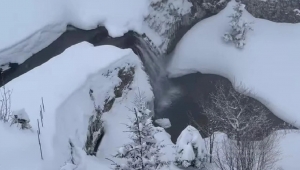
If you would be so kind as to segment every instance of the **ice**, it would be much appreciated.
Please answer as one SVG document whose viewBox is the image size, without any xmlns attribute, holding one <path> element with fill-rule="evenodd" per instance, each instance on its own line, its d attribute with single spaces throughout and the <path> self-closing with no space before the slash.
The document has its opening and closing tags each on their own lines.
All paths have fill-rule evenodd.
<svg viewBox="0 0 300 170">
<path fill-rule="evenodd" d="M 222 36 L 230 29 L 229 23 L 230 19 L 228 16 L 233 13 L 232 7 L 237 3 L 231 1 L 225 9 L 218 14 L 202 21 L 193 27 L 183 38 L 178 44 L 168 69 L 170 78 L 196 72 L 221 75 L 229 79 L 235 86 L 241 84 L 253 92 L 252 96 L 267 106 L 276 115 L 280 118 L 300 128 L 299 100 L 300 102 L 300 57 L 299 59 L 300 50 L 299 46 L 300 42 L 300 24 L 277 23 L 255 18 L 245 11 L 243 17 L 249 22 L 253 22 L 252 26 L 253 30 L 247 33 L 246 41 L 246 45 L 243 50 L 235 48 L 233 44 L 226 43 L 222 40 Z"/>
<path fill-rule="evenodd" d="M 156 123 L 160 126 L 164 128 L 170 128 L 171 127 L 171 123 L 169 119 L 167 118 L 161 118 L 163 119 L 159 119 L 155 120 L 155 124 Z"/>
</svg>

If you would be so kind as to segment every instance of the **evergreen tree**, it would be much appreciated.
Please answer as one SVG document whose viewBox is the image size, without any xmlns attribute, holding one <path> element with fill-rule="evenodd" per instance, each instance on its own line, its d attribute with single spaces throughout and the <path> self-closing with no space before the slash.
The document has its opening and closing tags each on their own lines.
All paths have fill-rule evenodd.
<svg viewBox="0 0 300 170">
<path fill-rule="evenodd" d="M 123 164 L 118 164 L 114 162 L 114 170 L 157 170 L 164 166 L 170 163 L 165 161 L 160 160 L 161 155 L 160 151 L 163 146 L 154 138 L 154 133 L 158 132 L 152 123 L 151 117 L 151 111 L 146 108 L 146 104 L 140 96 L 135 101 L 136 107 L 132 110 L 135 118 L 131 119 L 131 124 L 126 126 L 129 130 L 128 132 L 133 134 L 129 138 L 133 141 L 127 144 L 120 148 L 119 147 L 118 153 L 114 156 L 117 158 L 123 158 L 127 161 Z"/>
<path fill-rule="evenodd" d="M 237 48 L 242 48 L 245 46 L 246 42 L 245 43 L 246 38 L 246 34 L 249 30 L 253 30 L 252 29 L 249 23 L 244 21 L 242 18 L 243 12 L 245 7 L 246 6 L 240 3 L 242 2 L 238 2 L 238 4 L 233 8 L 235 12 L 235 13 L 230 16 L 231 19 L 230 24 L 231 28 L 231 32 L 224 34 L 223 39 L 227 42 L 233 42 Z"/>
</svg>

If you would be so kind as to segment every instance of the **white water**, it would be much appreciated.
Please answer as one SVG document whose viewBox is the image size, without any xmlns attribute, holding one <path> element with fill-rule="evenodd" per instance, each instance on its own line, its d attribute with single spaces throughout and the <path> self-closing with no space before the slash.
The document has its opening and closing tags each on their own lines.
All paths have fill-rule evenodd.
<svg viewBox="0 0 300 170">
<path fill-rule="evenodd" d="M 171 104 L 173 100 L 180 96 L 180 89 L 173 83 L 170 80 L 167 76 L 166 66 L 166 62 L 164 56 L 161 55 L 159 51 L 153 48 L 143 39 L 139 37 L 136 37 L 138 41 L 136 42 L 135 46 L 137 49 L 144 66 L 144 68 L 149 77 L 150 82 L 153 89 L 154 94 L 155 98 L 155 102 L 154 103 L 156 112 L 159 112 L 163 110 L 163 109 Z"/>
</svg>

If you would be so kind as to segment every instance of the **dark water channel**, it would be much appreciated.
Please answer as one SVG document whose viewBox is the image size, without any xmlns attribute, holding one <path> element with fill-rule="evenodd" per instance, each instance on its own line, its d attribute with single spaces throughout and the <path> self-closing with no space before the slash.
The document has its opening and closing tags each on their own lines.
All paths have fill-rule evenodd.
<svg viewBox="0 0 300 170">
<path fill-rule="evenodd" d="M 220 83 L 227 88 L 232 88 L 231 82 L 227 79 L 219 75 L 209 74 L 194 73 L 177 78 L 171 79 L 172 82 L 177 85 L 181 87 L 182 96 L 173 102 L 169 107 L 165 108 L 161 114 L 162 115 L 170 119 L 173 127 L 166 130 L 172 135 L 171 137 L 173 142 L 176 142 L 177 138 L 180 134 L 183 129 L 188 125 L 195 125 L 193 126 L 198 127 L 189 119 L 191 114 L 198 124 L 204 127 L 206 126 L 208 121 L 207 117 L 203 114 L 203 110 L 200 104 L 210 102 L 210 94 L 217 92 L 216 85 Z M 250 102 L 254 103 L 257 106 L 261 106 L 265 109 L 267 113 L 267 117 L 271 124 L 270 128 L 293 128 L 292 126 L 288 126 L 285 122 L 276 116 L 267 108 L 261 103 L 252 97 L 248 97 Z M 207 137 L 206 134 L 200 131 L 202 137 Z M 223 131 L 222 127 L 221 129 L 217 129 L 217 131 Z"/>
<path fill-rule="evenodd" d="M 222 80 L 227 86 L 231 86 L 231 83 L 226 79 L 220 76 L 196 73 L 173 79 L 168 79 L 165 73 L 165 62 L 159 54 L 145 42 L 142 37 L 132 32 L 126 33 L 123 37 L 113 38 L 109 37 L 107 30 L 103 27 L 100 27 L 96 29 L 87 31 L 76 29 L 69 30 L 62 34 L 60 37 L 47 47 L 32 56 L 23 63 L 19 65 L 13 63 L 11 64 L 12 68 L 6 71 L 2 74 L 2 78 L 4 84 L 19 76 L 44 63 L 53 57 L 63 52 L 67 48 L 75 44 L 85 41 L 87 41 L 96 46 L 103 45 L 113 45 L 122 48 L 132 48 L 135 53 L 139 55 L 149 76 L 152 87 L 156 98 L 154 103 L 156 118 L 169 118 L 172 124 L 171 128 L 167 129 L 171 136 L 174 143 L 180 133 L 190 122 L 188 118 L 188 113 L 192 114 L 199 124 L 205 125 L 207 121 L 206 117 L 202 115 L 202 111 L 197 102 L 200 100 L 206 100 L 211 92 L 215 91 L 215 82 Z M 162 101 L 168 100 L 171 96 L 166 94 L 171 87 L 178 87 L 181 92 L 179 97 L 173 98 L 171 104 L 162 108 L 160 105 Z M 277 124 L 284 122 L 270 112 L 269 116 Z"/>
</svg>

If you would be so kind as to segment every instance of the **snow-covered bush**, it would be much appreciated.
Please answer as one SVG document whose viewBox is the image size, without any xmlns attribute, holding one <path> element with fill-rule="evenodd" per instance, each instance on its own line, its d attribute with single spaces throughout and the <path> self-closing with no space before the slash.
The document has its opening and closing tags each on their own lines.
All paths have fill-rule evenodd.
<svg viewBox="0 0 300 170">
<path fill-rule="evenodd" d="M 299 9 L 295 9 L 293 10 L 295 13 L 295 15 L 300 16 L 300 10 Z"/>
<path fill-rule="evenodd" d="M 134 117 L 131 121 L 132 124 L 127 125 L 128 131 L 133 134 L 129 138 L 133 141 L 127 144 L 120 148 L 119 147 L 118 153 L 114 156 L 117 158 L 121 158 L 126 159 L 126 162 L 122 164 L 117 163 L 112 161 L 114 166 L 114 170 L 157 170 L 164 166 L 169 164 L 169 163 L 160 159 L 162 155 L 160 151 L 163 146 L 154 138 L 156 132 L 155 128 L 152 123 L 152 116 L 151 111 L 146 108 L 145 101 L 139 96 L 134 102 L 136 107 L 131 111 L 134 113 Z"/>
<path fill-rule="evenodd" d="M 11 125 L 15 124 L 19 125 L 19 124 L 21 125 L 21 129 L 30 129 L 31 127 L 30 123 L 29 125 L 30 120 L 28 115 L 26 111 L 24 110 L 26 109 L 22 109 L 20 110 L 14 111 L 12 114 L 12 116 Z"/>
<path fill-rule="evenodd" d="M 207 10 L 212 13 L 218 13 L 224 6 L 228 1 L 229 0 L 204 0 L 202 4 L 203 8 Z"/>
<path fill-rule="evenodd" d="M 205 142 L 197 129 L 192 126 L 189 125 L 183 130 L 177 140 L 176 145 L 176 150 L 175 165 L 179 167 L 186 167 L 184 168 L 190 167 L 194 167 L 200 169 L 205 167 L 205 162 L 207 162 L 207 153 L 205 145 Z"/>
<path fill-rule="evenodd" d="M 245 7 L 246 6 L 240 3 L 242 2 L 240 2 L 233 8 L 235 12 L 235 13 L 230 16 L 231 20 L 230 22 L 231 30 L 230 32 L 224 34 L 223 39 L 227 42 L 233 42 L 237 48 L 242 48 L 245 46 L 246 42 L 245 43 L 246 37 L 246 35 L 249 30 L 252 30 L 250 23 L 247 22 L 242 19 L 243 12 Z"/>
</svg>

